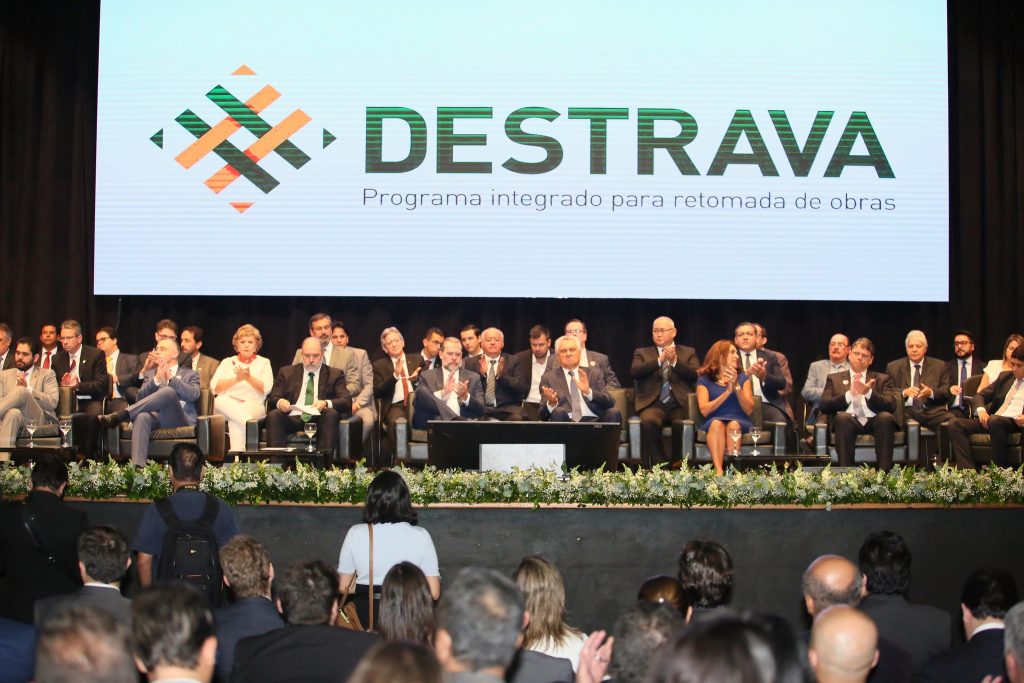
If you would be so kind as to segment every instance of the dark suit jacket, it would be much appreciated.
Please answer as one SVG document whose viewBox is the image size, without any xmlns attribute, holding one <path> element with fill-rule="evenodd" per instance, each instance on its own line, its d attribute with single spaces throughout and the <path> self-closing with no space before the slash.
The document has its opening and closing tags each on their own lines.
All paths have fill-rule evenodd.
<svg viewBox="0 0 1024 683">
<path fill-rule="evenodd" d="M 94 399 L 99 400 L 105 396 L 110 385 L 106 365 L 106 360 L 103 352 L 93 347 L 82 345 L 80 356 L 80 363 L 77 369 L 80 380 L 80 384 L 76 393 L 80 396 L 90 396 Z M 70 355 L 62 349 L 54 357 L 51 369 L 53 369 L 59 384 L 65 374 L 70 371 Z"/>
<path fill-rule="evenodd" d="M 120 594 L 120 590 L 113 587 L 109 588 L 88 585 L 82 587 L 75 593 L 51 596 L 37 601 L 34 608 L 35 624 L 39 628 L 54 613 L 65 606 L 70 604 L 94 607 L 105 611 L 113 616 L 127 628 L 131 630 L 131 601 Z"/>
<path fill-rule="evenodd" d="M 533 382 L 533 355 L 532 350 L 528 349 L 517 353 L 513 355 L 518 365 L 523 369 L 528 381 L 524 398 L 528 395 Z M 559 363 L 552 344 L 545 365 L 544 372 L 559 367 Z"/>
<path fill-rule="evenodd" d="M 761 385 L 765 400 L 792 418 L 792 411 L 782 392 L 785 392 L 787 384 L 785 376 L 781 369 L 777 356 L 773 352 L 762 350 L 757 350 L 751 353 L 757 358 L 751 358 L 752 363 L 759 359 L 764 359 L 766 367 L 766 375 Z M 739 363 L 742 369 L 744 361 L 744 353 L 741 350 Z"/>
<path fill-rule="evenodd" d="M 496 377 L 495 385 L 496 403 L 497 407 L 520 404 L 530 389 L 530 366 L 523 367 L 517 360 L 515 356 L 502 352 L 499 357 L 505 358 L 505 368 L 501 376 Z M 486 371 L 480 373 L 480 359 L 485 359 L 485 366 L 489 363 L 485 355 L 481 355 L 464 367 L 480 374 L 483 388 L 486 394 Z"/>
<path fill-rule="evenodd" d="M 373 397 L 383 400 L 386 404 L 390 404 L 395 392 L 398 381 L 394 375 L 394 364 L 389 356 L 373 361 Z M 406 370 L 410 375 L 416 371 L 422 361 L 422 356 L 418 354 L 411 354 L 405 353 Z M 413 392 L 415 389 L 415 383 L 413 383 Z"/>
<path fill-rule="evenodd" d="M 0 588 L 0 614 L 27 623 L 33 623 L 33 603 L 39 598 L 76 591 L 81 585 L 77 554 L 77 538 L 87 527 L 87 518 L 85 513 L 65 505 L 55 494 L 34 489 L 27 497 L 27 502 L 37 519 L 46 543 L 56 560 L 56 564 L 50 563 L 37 548 L 23 523 L 21 515 L 21 502 L 13 502 L 0 506 L 0 575 L 7 579 Z"/>
<path fill-rule="evenodd" d="M 137 356 L 119 350 L 117 359 L 114 366 L 115 374 L 112 378 L 108 376 L 107 396 L 111 394 L 113 382 L 115 382 L 122 397 L 127 397 L 129 390 L 138 388 L 141 384 L 138 378 L 141 367 Z M 133 391 L 133 395 L 138 393 Z"/>
<path fill-rule="evenodd" d="M 846 411 L 849 406 L 845 396 L 850 387 L 851 371 L 830 374 L 827 378 L 821 401 L 821 412 L 832 415 Z M 876 380 L 871 395 L 867 402 L 868 407 L 875 413 L 895 411 L 899 397 L 891 380 L 885 373 L 879 373 L 868 370 L 865 374 L 866 381 Z"/>
<path fill-rule="evenodd" d="M 0 370 L 6 370 L 14 367 L 14 353 L 16 345 L 13 340 L 8 350 L 7 355 L 4 361 Z"/>
<path fill-rule="evenodd" d="M 1004 628 L 982 631 L 973 637 L 969 641 L 930 660 L 920 672 L 915 680 L 921 683 L 958 683 L 966 681 L 979 682 L 987 675 L 1000 675 L 1003 681 L 1009 681 L 1005 668 L 1004 653 Z"/>
<path fill-rule="evenodd" d="M 599 368 L 602 372 L 606 380 L 606 384 L 608 388 L 621 388 L 621 383 L 612 369 L 607 355 L 587 348 L 586 351 L 587 360 L 590 368 Z M 552 344 L 552 352 L 554 352 L 554 344 Z"/>
<path fill-rule="evenodd" d="M 989 415 L 994 415 L 1002 406 L 1005 400 L 1006 396 L 1016 379 L 1012 371 L 1004 371 L 995 380 L 973 397 L 972 402 L 975 411 L 984 408 Z"/>
<path fill-rule="evenodd" d="M 575 679 L 570 660 L 563 658 L 557 658 L 543 653 L 521 649 L 517 653 L 511 665 L 506 673 L 506 682 L 511 683 L 571 683 Z M 596 365 L 591 368 L 596 370 Z"/>
<path fill-rule="evenodd" d="M 935 394 L 924 401 L 924 414 L 939 412 L 944 412 L 950 399 L 949 388 L 950 387 L 947 363 L 926 355 L 922 360 L 921 377 L 921 383 L 931 388 Z M 892 380 L 901 400 L 906 401 L 901 392 L 912 385 L 912 374 L 909 357 L 904 357 L 887 364 L 886 372 Z"/>
<path fill-rule="evenodd" d="M 959 358 L 954 357 L 946 363 L 946 379 L 949 386 L 960 384 L 960 379 Z M 984 361 L 977 359 L 972 356 L 967 368 L 967 378 L 981 374 L 983 369 L 986 364 Z M 949 395 L 949 402 L 952 403 L 956 397 Z"/>
<path fill-rule="evenodd" d="M 379 635 L 353 631 L 325 624 L 288 626 L 259 635 L 245 638 L 238 642 L 231 679 L 232 683 L 334 683 L 347 680 L 364 654 L 380 640 Z"/>
<path fill-rule="evenodd" d="M 241 639 L 266 633 L 273 630 L 283 628 L 285 624 L 273 603 L 267 598 L 260 596 L 239 600 L 227 606 L 219 608 L 214 612 L 214 632 L 217 638 L 217 655 L 214 680 L 225 683 L 230 679 L 237 644 Z"/>
<path fill-rule="evenodd" d="M 630 371 L 635 383 L 635 406 L 638 413 L 655 402 L 660 395 L 662 383 L 657 346 L 637 348 L 634 353 Z M 685 408 L 688 403 L 687 395 L 693 392 L 697 381 L 698 359 L 694 348 L 676 344 L 677 361 L 669 375 L 670 390 L 678 405 Z"/>
<path fill-rule="evenodd" d="M 448 372 L 442 368 L 436 368 L 422 373 L 417 384 L 414 396 L 415 409 L 413 416 L 413 425 L 415 429 L 426 429 L 428 420 L 450 420 L 460 417 L 464 419 L 476 419 L 484 415 L 483 392 L 481 380 L 478 374 L 465 369 L 458 370 L 457 381 L 468 381 L 469 401 L 465 406 L 460 401 L 458 414 L 454 413 L 449 406 L 433 393 L 442 389 Z"/>
<path fill-rule="evenodd" d="M 36 629 L 29 625 L 0 617 L 0 683 L 21 683 L 32 680 L 34 670 L 36 638 Z"/>
<path fill-rule="evenodd" d="M 278 401 L 283 398 L 293 404 L 300 403 L 304 398 L 306 374 L 303 364 L 282 366 L 279 370 L 268 398 L 271 409 L 275 408 Z M 347 390 L 344 372 L 322 364 L 319 374 L 317 389 L 317 399 L 330 401 L 331 407 L 340 414 L 351 413 L 351 398 Z"/>
<path fill-rule="evenodd" d="M 948 613 L 930 606 L 911 604 L 901 595 L 884 595 L 870 594 L 861 601 L 860 609 L 874 621 L 879 631 L 879 636 L 887 639 L 906 649 L 910 653 L 915 671 L 920 669 L 928 660 L 946 650 L 950 647 L 952 634 L 951 618 Z"/>
<path fill-rule="evenodd" d="M 607 392 L 606 380 L 601 371 L 596 365 L 588 369 L 580 367 L 579 371 L 586 374 L 592 391 L 592 397 L 588 398 L 581 391 L 581 397 L 591 411 L 600 418 L 604 411 L 614 406 L 614 400 Z M 556 368 L 548 371 L 541 378 L 541 387 L 550 387 L 557 392 L 559 401 L 555 409 L 562 408 L 566 411 L 570 411 L 569 387 L 561 365 Z M 548 420 L 552 412 L 542 395 L 542 401 L 540 411 L 541 420 Z"/>
</svg>

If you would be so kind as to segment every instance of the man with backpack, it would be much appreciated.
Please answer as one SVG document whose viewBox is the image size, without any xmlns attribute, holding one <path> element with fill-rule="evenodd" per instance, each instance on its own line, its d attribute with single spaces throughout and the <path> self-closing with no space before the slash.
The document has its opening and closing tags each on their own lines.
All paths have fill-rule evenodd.
<svg viewBox="0 0 1024 683">
<path fill-rule="evenodd" d="M 220 594 L 222 578 L 219 560 L 219 548 L 240 532 L 231 510 L 225 501 L 199 490 L 205 458 L 198 446 L 188 443 L 179 443 L 173 448 L 170 458 L 172 494 L 169 498 L 153 502 L 145 511 L 132 547 L 137 551 L 137 567 L 140 584 L 145 587 L 156 581 L 175 580 L 193 583 L 207 595 L 212 605 L 216 603 Z"/>
</svg>

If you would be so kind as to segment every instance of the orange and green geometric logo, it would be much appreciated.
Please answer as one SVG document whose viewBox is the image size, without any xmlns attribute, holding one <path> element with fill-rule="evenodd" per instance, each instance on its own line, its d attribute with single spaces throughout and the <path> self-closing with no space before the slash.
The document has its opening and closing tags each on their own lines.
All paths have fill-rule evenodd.
<svg viewBox="0 0 1024 683">
<path fill-rule="evenodd" d="M 245 101 L 241 101 L 221 85 L 216 85 L 205 95 L 225 113 L 225 117 L 211 126 L 188 108 L 174 120 L 197 139 L 176 156 L 175 160 L 185 169 L 189 169 L 212 152 L 226 164 L 205 180 L 205 185 L 213 192 L 218 194 L 242 177 L 265 194 L 269 193 L 281 183 L 258 163 L 270 154 L 277 154 L 297 171 L 310 161 L 310 157 L 288 139 L 313 120 L 303 111 L 297 108 L 273 126 L 259 114 L 280 97 L 280 93 L 270 85 L 266 85 Z M 243 150 L 228 139 L 243 128 L 257 139 Z M 337 138 L 324 128 L 321 141 L 324 149 Z M 244 65 L 233 72 L 232 76 L 255 76 L 255 72 Z M 251 207 L 254 201 L 228 203 L 241 213 Z M 164 133 L 162 128 L 149 139 L 162 149 Z"/>
</svg>

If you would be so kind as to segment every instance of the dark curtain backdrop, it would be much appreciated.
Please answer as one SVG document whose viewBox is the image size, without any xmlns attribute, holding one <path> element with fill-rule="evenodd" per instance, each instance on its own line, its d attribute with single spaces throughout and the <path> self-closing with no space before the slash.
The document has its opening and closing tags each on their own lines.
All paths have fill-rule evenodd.
<svg viewBox="0 0 1024 683">
<path fill-rule="evenodd" d="M 95 0 L 40 1 L 3 3 L 0 41 L 0 317 L 19 334 L 37 334 L 41 322 L 71 317 L 84 322 L 88 341 L 100 325 L 119 324 L 122 348 L 129 352 L 152 347 L 152 323 L 164 317 L 206 328 L 206 350 L 216 357 L 230 353 L 230 337 L 238 324 L 251 321 L 263 331 L 265 353 L 275 365 L 289 361 L 305 330 L 308 314 L 322 309 L 346 321 L 354 344 L 381 356 L 378 336 L 391 323 L 404 330 L 409 350 L 417 350 L 425 327 L 435 324 L 452 334 L 466 321 L 503 327 L 510 352 L 527 347 L 527 329 L 537 321 L 559 329 L 569 317 L 580 317 L 589 325 L 591 348 L 608 352 L 619 374 L 627 377 L 632 348 L 649 343 L 652 318 L 665 313 L 676 320 L 680 340 L 704 352 L 716 338 L 731 337 L 734 324 L 747 318 L 761 321 L 769 328 L 770 346 L 789 355 L 797 384 L 802 384 L 808 362 L 823 357 L 829 336 L 836 331 L 873 337 L 877 346 L 876 365 L 901 356 L 904 333 L 915 326 L 928 332 L 934 357 L 949 358 L 953 330 L 963 326 L 978 333 L 980 357 L 996 357 L 1008 332 L 1021 327 L 1023 195 L 1024 161 L 1024 25 L 1019 0 L 949 0 L 950 183 L 950 303 L 915 303 L 913 291 L 893 294 L 911 303 L 747 301 L 419 298 L 346 298 L 344 258 L 333 272 L 325 265 L 322 276 L 337 280 L 334 298 L 160 297 L 98 297 L 92 295 L 95 143 L 99 3 Z M 851 236 L 851 249 L 862 253 L 886 247 L 859 243 Z M 684 264 L 659 264 L 652 252 L 651 272 Z M 856 274 L 850 275 L 850 288 L 857 289 Z M 468 288 L 486 292 L 486 282 Z"/>
</svg>

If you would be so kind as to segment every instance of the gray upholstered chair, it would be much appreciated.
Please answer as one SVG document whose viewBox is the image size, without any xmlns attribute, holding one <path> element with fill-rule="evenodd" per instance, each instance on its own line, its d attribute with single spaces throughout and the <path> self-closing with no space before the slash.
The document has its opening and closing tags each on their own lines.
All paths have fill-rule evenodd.
<svg viewBox="0 0 1024 683">
<path fill-rule="evenodd" d="M 892 413 L 898 427 L 894 437 L 893 464 L 912 465 L 918 461 L 921 425 L 915 420 L 906 418 L 903 402 L 897 399 L 896 410 Z M 817 455 L 830 455 L 833 464 L 838 464 L 838 455 L 836 451 L 831 416 L 821 414 L 815 426 L 815 447 Z M 856 436 L 855 445 L 854 464 L 875 463 L 874 438 L 869 433 Z"/>
<path fill-rule="evenodd" d="M 339 419 L 339 434 L 337 446 L 330 460 L 324 464 L 341 466 L 353 464 L 363 457 L 362 428 L 362 418 L 350 415 Z M 266 424 L 266 418 L 247 420 L 246 425 L 246 450 L 254 452 L 267 448 Z M 311 442 L 304 432 L 298 431 L 286 436 L 286 445 L 290 447 L 306 447 Z M 275 407 L 268 404 L 266 408 L 268 412 Z"/>
<path fill-rule="evenodd" d="M 208 462 L 217 463 L 224 461 L 226 446 L 226 421 L 223 415 L 213 415 L 213 393 L 208 389 L 201 389 L 196 406 L 198 417 L 197 424 L 193 426 L 155 429 L 151 435 L 148 455 L 151 460 L 166 460 L 177 443 L 182 442 L 197 444 L 205 455 Z M 106 432 L 106 442 L 107 450 L 118 459 L 130 459 L 132 428 L 131 424 L 123 422 Z"/>
<path fill-rule="evenodd" d="M 707 448 L 707 433 L 699 428 L 704 419 L 700 413 L 696 393 L 690 393 L 688 397 L 688 415 L 696 419 L 687 418 L 683 421 L 682 440 L 682 457 L 698 464 L 712 463 L 712 459 Z M 758 451 L 763 455 L 785 455 L 785 422 L 764 422 L 761 397 L 754 395 L 754 410 L 751 416 L 751 423 L 760 429 L 762 435 L 757 444 Z M 753 450 L 754 444 L 748 433 L 742 436 L 740 452 L 747 455 Z"/>
</svg>

